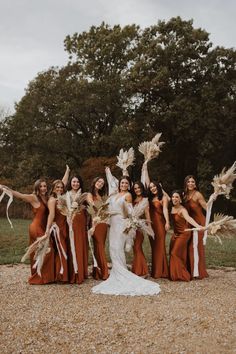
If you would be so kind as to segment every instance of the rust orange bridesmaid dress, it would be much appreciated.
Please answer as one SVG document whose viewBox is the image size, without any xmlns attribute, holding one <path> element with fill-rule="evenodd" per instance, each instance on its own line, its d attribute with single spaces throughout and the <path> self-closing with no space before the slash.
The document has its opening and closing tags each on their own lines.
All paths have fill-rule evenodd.
<svg viewBox="0 0 236 354">
<path fill-rule="evenodd" d="M 204 226 L 205 224 L 205 217 L 203 213 L 201 205 L 196 201 L 195 201 L 191 198 L 185 202 L 185 206 L 188 211 L 189 214 L 199 225 Z M 202 279 L 209 276 L 208 275 L 206 268 L 205 257 L 205 248 L 203 244 L 204 231 L 199 231 L 198 234 L 198 251 L 199 259 L 198 263 L 199 279 Z M 191 236 L 191 237 L 188 248 L 188 254 L 189 264 L 191 276 L 193 279 L 194 263 L 194 259 L 193 240 L 193 236 Z"/>
<path fill-rule="evenodd" d="M 60 236 L 59 234 L 60 240 L 60 242 L 59 247 L 63 247 L 64 252 L 67 254 L 67 248 L 69 233 L 66 217 L 66 216 L 62 215 L 56 205 L 55 210 L 55 215 L 54 222 L 56 223 L 59 228 Z M 61 254 L 61 258 L 60 256 L 56 246 L 55 249 L 55 281 L 66 282 L 68 282 L 68 265 L 67 260 L 63 255 L 61 250 L 60 249 Z M 60 272 L 61 268 L 61 264 L 63 267 L 63 271 L 62 275 Z"/>
<path fill-rule="evenodd" d="M 94 253 L 98 266 L 99 267 L 93 267 L 93 278 L 97 280 L 99 279 L 106 280 L 108 277 L 108 267 L 105 252 L 105 245 L 107 234 L 107 227 L 108 227 L 106 223 L 101 223 L 96 226 L 93 236 L 94 252 Z"/>
<path fill-rule="evenodd" d="M 95 257 L 98 265 L 98 267 L 93 267 L 93 278 L 97 280 L 99 279 L 106 280 L 108 277 L 108 267 L 105 252 L 105 244 L 107 235 L 108 225 L 105 223 L 99 223 L 95 228 L 94 235 L 93 233 L 94 254 Z M 92 200 L 96 201 L 97 199 L 94 195 Z"/>
<path fill-rule="evenodd" d="M 136 236 L 134 241 L 133 252 L 133 257 L 134 255 L 132 266 L 132 272 L 139 276 L 144 276 L 148 274 L 148 267 L 146 259 L 143 251 L 142 246 L 144 240 L 144 236 L 142 232 L 138 230 L 136 232 Z"/>
<path fill-rule="evenodd" d="M 81 284 L 84 280 L 88 278 L 88 245 L 87 230 L 87 226 L 86 215 L 85 210 L 81 210 L 81 212 L 76 214 L 73 220 L 72 226 L 74 234 L 74 244 L 77 264 L 78 266 L 78 271 L 76 274 L 74 270 L 71 248 L 71 245 L 68 241 L 68 261 L 69 279 L 70 283 L 76 283 Z"/>
<path fill-rule="evenodd" d="M 54 266 L 54 246 L 52 241 L 50 238 L 50 252 L 46 255 L 41 271 L 41 278 L 37 273 L 36 269 L 32 268 L 35 262 L 33 259 L 34 255 L 33 253 L 30 258 L 31 268 L 31 276 L 28 280 L 29 284 L 35 285 L 39 285 L 54 282 L 55 277 Z M 45 234 L 47 222 L 48 212 L 48 208 L 44 202 L 40 201 L 40 206 L 37 208 L 33 208 L 34 217 L 32 222 L 29 227 L 29 243 L 31 244 L 36 241 L 37 238 L 42 236 Z"/>
<path fill-rule="evenodd" d="M 188 224 L 186 220 L 182 216 L 177 213 L 171 215 L 173 220 L 174 232 L 171 239 L 170 246 L 170 267 L 169 265 L 170 273 L 170 279 L 174 281 L 180 280 L 183 281 L 190 281 L 191 277 L 187 269 L 187 258 L 188 242 L 191 237 L 191 232 L 184 232 L 184 230 L 188 228 Z"/>
<path fill-rule="evenodd" d="M 165 224 L 166 222 L 164 217 L 163 210 L 162 201 L 158 200 L 151 201 L 150 206 L 150 215 L 152 223 L 152 227 L 155 235 L 154 239 L 150 237 L 150 241 L 152 252 L 152 263 L 151 276 L 154 278 L 168 278 L 169 276 L 168 265 L 166 251 L 165 241 L 166 235 Z"/>
</svg>

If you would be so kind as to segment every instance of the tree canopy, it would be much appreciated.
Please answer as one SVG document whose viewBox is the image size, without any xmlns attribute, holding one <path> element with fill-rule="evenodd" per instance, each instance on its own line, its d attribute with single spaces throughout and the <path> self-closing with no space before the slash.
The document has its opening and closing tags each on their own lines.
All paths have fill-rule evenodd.
<svg viewBox="0 0 236 354">
<path fill-rule="evenodd" d="M 219 173 L 222 167 L 231 165 L 235 159 L 236 145 L 235 89 L 236 85 L 235 64 L 236 54 L 235 50 L 212 46 L 207 31 L 193 27 L 193 21 L 183 21 L 179 16 L 144 29 L 134 25 L 112 27 L 104 23 L 97 27 L 93 26 L 86 32 L 67 36 L 64 41 L 64 47 L 68 54 L 68 64 L 61 68 L 53 67 L 40 73 L 29 83 L 24 96 L 16 105 L 16 112 L 0 121 L 1 143 L 0 147 L 2 167 L 0 173 L 0 178 L 9 180 L 18 187 L 30 184 L 38 177 L 44 175 L 53 179 L 62 176 L 65 163 L 69 164 L 72 168 L 81 169 L 84 177 L 90 179 L 96 158 L 101 169 L 96 167 L 96 173 L 103 173 L 105 163 L 113 161 L 120 148 L 128 148 L 132 146 L 136 149 L 136 166 L 132 169 L 133 178 L 139 178 L 142 158 L 137 149 L 140 142 L 151 139 L 158 131 L 163 133 L 162 139 L 166 142 L 159 159 L 150 163 L 150 176 L 160 179 L 167 189 L 182 187 L 184 177 L 188 174 L 195 174 L 204 193 L 209 191 L 209 184 L 214 174 Z"/>
</svg>

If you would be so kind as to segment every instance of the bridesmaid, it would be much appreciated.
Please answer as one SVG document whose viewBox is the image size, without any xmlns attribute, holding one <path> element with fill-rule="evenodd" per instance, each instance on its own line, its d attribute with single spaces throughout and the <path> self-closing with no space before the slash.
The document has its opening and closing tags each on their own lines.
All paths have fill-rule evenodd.
<svg viewBox="0 0 236 354">
<path fill-rule="evenodd" d="M 71 239 L 70 240 L 68 250 L 68 263 L 69 279 L 70 283 L 76 283 L 81 284 L 84 280 L 88 278 L 88 250 L 87 227 L 87 222 L 85 209 L 76 214 L 73 220 L 72 226 L 74 238 L 73 245 Z M 81 177 L 77 175 L 75 175 L 70 178 L 68 190 L 68 195 L 70 199 L 71 204 L 75 202 L 77 197 L 78 197 L 79 193 L 83 191 L 83 183 Z M 72 256 L 73 254 L 73 248 L 75 252 L 75 260 L 77 264 L 78 271 L 75 270 Z"/>
<path fill-rule="evenodd" d="M 67 260 L 63 254 L 67 254 L 68 232 L 68 227 L 67 223 L 66 216 L 62 215 L 59 210 L 57 206 L 58 202 L 58 197 L 65 193 L 65 187 L 63 181 L 58 179 L 53 182 L 49 200 L 48 205 L 49 212 L 46 229 L 46 233 L 48 234 L 53 223 L 57 225 L 59 229 L 59 234 L 57 240 L 58 241 L 54 240 L 54 245 L 57 244 L 57 247 L 55 247 L 55 263 L 54 270 L 55 268 L 55 281 L 66 282 L 68 281 L 68 271 Z"/>
<path fill-rule="evenodd" d="M 170 279 L 174 281 L 180 280 L 183 281 L 191 281 L 191 276 L 187 269 L 187 256 L 188 242 L 191 237 L 191 231 L 184 231 L 189 228 L 188 224 L 192 224 L 195 228 L 200 226 L 190 217 L 186 209 L 182 206 L 181 193 L 178 191 L 174 191 L 171 198 L 172 202 L 171 216 L 172 216 L 174 232 L 171 239 L 170 246 Z"/>
<path fill-rule="evenodd" d="M 207 206 L 205 200 L 202 194 L 198 191 L 195 179 L 193 175 L 187 175 L 184 181 L 184 204 L 189 214 L 196 222 L 202 226 L 205 226 L 205 217 L 203 213 L 203 208 L 205 211 Z M 209 276 L 208 275 L 206 268 L 205 255 L 205 251 L 204 247 L 203 242 L 204 231 L 199 231 L 198 234 L 198 245 L 197 243 L 199 261 L 198 262 L 198 271 L 199 275 L 198 278 L 202 279 Z M 190 267 L 191 278 L 195 277 L 194 276 L 194 257 L 193 240 L 193 236 L 192 236 L 189 243 L 188 252 Z"/>
<path fill-rule="evenodd" d="M 96 227 L 93 235 L 94 253 L 96 260 L 98 264 L 98 267 L 93 267 L 93 278 L 97 280 L 99 279 L 106 280 L 108 277 L 108 267 L 105 252 L 105 244 L 107 235 L 108 225 L 105 223 L 99 223 Z M 96 202 L 102 202 L 102 197 L 106 194 L 106 190 L 105 181 L 103 177 L 97 177 L 92 181 L 90 193 L 88 193 L 87 200 L 91 205 L 96 205 Z"/>
<path fill-rule="evenodd" d="M 151 216 L 152 225 L 155 235 L 155 239 L 149 238 L 150 240 L 152 251 L 152 267 L 151 276 L 154 278 L 169 278 L 168 266 L 165 243 L 166 233 L 170 228 L 169 220 L 168 207 L 168 202 L 169 202 L 167 194 L 163 192 L 162 186 L 157 182 L 151 181 L 149 185 L 150 218 Z"/>
<path fill-rule="evenodd" d="M 11 189 L 5 186 L 0 186 L 8 189 L 12 193 L 14 197 L 22 200 L 28 203 L 32 206 L 34 216 L 32 222 L 29 227 L 29 242 L 30 246 L 37 238 L 42 236 L 45 234 L 48 214 L 48 209 L 47 205 L 48 197 L 47 189 L 48 189 L 46 181 L 43 179 L 38 179 L 34 185 L 34 189 L 33 193 L 29 194 L 24 194 Z M 54 250 L 53 245 L 51 240 L 50 242 L 51 250 L 46 256 L 41 271 L 41 278 L 37 273 L 33 266 L 35 262 L 33 258 L 34 258 L 34 254 L 31 254 L 30 260 L 31 266 L 31 276 L 28 280 L 29 284 L 45 284 L 49 283 L 54 282 Z"/>
<path fill-rule="evenodd" d="M 144 236 L 142 232 L 138 230 L 137 229 L 133 248 L 134 256 L 132 266 L 132 272 L 139 276 L 147 276 L 148 274 L 148 267 L 146 259 L 143 251 L 142 246 L 144 240 Z M 146 197 L 144 186 L 141 181 L 138 181 L 134 183 L 134 184 L 131 191 L 133 199 L 133 205 L 137 205 L 138 203 L 142 203 L 146 204 L 145 213 L 145 220 L 150 221 L 149 205 L 148 200 Z"/>
</svg>

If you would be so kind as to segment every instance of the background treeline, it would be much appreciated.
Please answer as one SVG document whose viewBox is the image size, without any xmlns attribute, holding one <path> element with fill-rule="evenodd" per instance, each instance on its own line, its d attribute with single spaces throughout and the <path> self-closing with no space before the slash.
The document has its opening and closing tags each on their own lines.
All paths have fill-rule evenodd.
<svg viewBox="0 0 236 354">
<path fill-rule="evenodd" d="M 201 190 L 207 198 L 211 191 L 210 180 L 225 166 L 229 167 L 236 158 L 236 102 L 235 98 L 236 86 L 236 50 L 213 46 L 206 31 L 193 27 L 192 21 L 184 21 L 178 17 L 167 21 L 159 21 L 157 25 L 142 29 L 135 25 L 111 27 L 104 23 L 97 27 L 91 27 L 89 31 L 65 37 L 64 46 L 68 54 L 68 64 L 60 68 L 54 67 L 38 74 L 36 78 L 29 83 L 24 96 L 16 105 L 16 110 L 13 115 L 2 117 L 0 125 L 0 154 L 1 158 L 0 181 L 29 192 L 33 182 L 40 176 L 47 176 L 49 180 L 62 177 L 66 162 L 73 169 L 79 170 L 88 188 L 93 177 L 104 173 L 104 164 L 115 168 L 116 158 L 120 148 L 128 148 L 132 145 L 136 150 L 136 164 L 130 173 L 134 179 L 139 179 L 142 156 L 137 149 L 140 142 L 151 139 L 157 132 L 163 132 L 162 138 L 166 143 L 159 158 L 150 163 L 151 178 L 160 179 L 167 191 L 183 186 L 183 179 L 188 174 L 193 174 L 197 177 Z"/>
</svg>

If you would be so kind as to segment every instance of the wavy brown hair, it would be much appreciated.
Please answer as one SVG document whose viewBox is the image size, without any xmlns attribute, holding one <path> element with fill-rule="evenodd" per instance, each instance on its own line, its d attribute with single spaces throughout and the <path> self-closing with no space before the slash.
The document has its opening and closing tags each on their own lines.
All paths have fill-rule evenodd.
<svg viewBox="0 0 236 354">
<path fill-rule="evenodd" d="M 163 194 L 162 185 L 157 181 L 152 181 L 154 180 L 150 181 L 148 189 L 148 198 L 150 202 L 152 201 L 155 196 L 151 191 L 150 188 L 150 184 L 152 183 L 156 186 L 157 190 L 157 196 L 158 200 L 162 200 L 163 196 Z"/>
<path fill-rule="evenodd" d="M 51 187 L 50 194 L 48 195 L 55 197 L 53 198 L 57 198 L 57 196 L 55 192 L 54 191 L 55 188 L 58 183 L 61 183 L 63 187 L 63 195 L 66 191 L 65 186 L 62 180 L 58 179 L 54 181 L 53 180 Z"/>
<path fill-rule="evenodd" d="M 107 189 L 105 179 L 103 177 L 99 176 L 99 177 L 94 178 L 91 184 L 90 191 L 93 196 L 96 196 L 96 190 L 95 185 L 98 180 L 101 179 L 104 181 L 104 185 L 99 191 L 98 189 L 98 193 L 101 197 L 107 194 Z"/>
<path fill-rule="evenodd" d="M 134 190 L 134 186 L 137 185 L 138 185 L 141 190 L 141 196 L 143 197 L 147 197 L 147 193 L 145 188 L 142 182 L 140 181 L 135 181 L 133 184 L 132 189 L 131 187 L 131 192 L 133 200 L 137 197 L 137 196 Z"/>
<path fill-rule="evenodd" d="M 38 199 L 42 200 L 42 199 L 40 195 L 40 187 L 41 183 L 46 183 L 47 189 L 47 191 L 45 195 L 47 199 L 48 197 L 48 185 L 46 179 L 42 178 L 39 178 L 41 179 L 36 180 L 34 184 L 33 193 L 34 194 L 36 195 Z"/>
<path fill-rule="evenodd" d="M 196 187 L 195 190 L 198 190 L 197 182 L 196 181 L 196 177 L 195 179 L 194 175 L 187 175 L 184 180 L 183 197 L 183 201 L 187 201 L 186 200 L 188 196 L 188 191 L 187 184 L 189 179 L 192 178 L 195 182 Z"/>
</svg>

